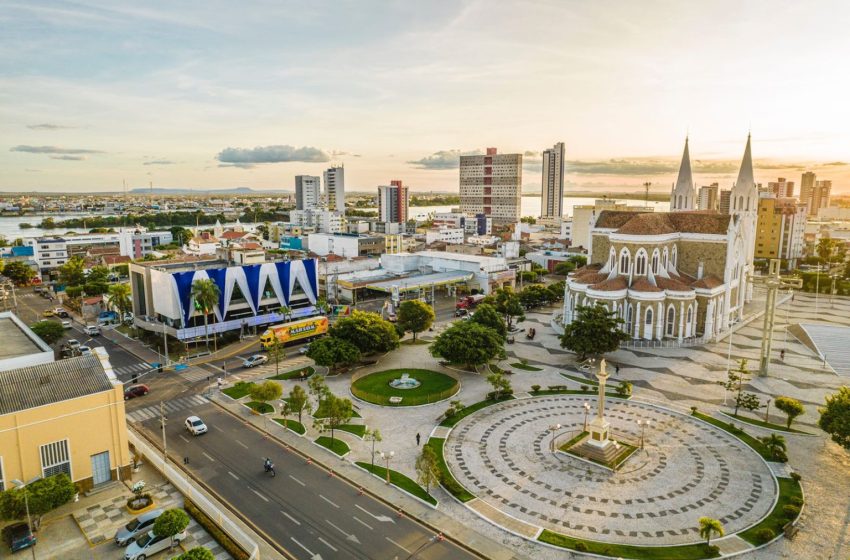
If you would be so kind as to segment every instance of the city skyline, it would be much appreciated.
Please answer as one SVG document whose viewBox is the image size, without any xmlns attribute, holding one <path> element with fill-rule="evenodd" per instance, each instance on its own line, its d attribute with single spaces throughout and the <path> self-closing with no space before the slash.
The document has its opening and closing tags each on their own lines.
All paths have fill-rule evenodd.
<svg viewBox="0 0 850 560">
<path fill-rule="evenodd" d="M 790 3 L 718 4 L 695 6 L 655 2 L 638 7 L 623 2 L 616 8 L 576 3 L 430 3 L 414 6 L 363 3 L 331 10 L 321 2 L 306 8 L 283 4 L 242 10 L 216 3 L 203 10 L 190 6 L 41 2 L 17 6 L 5 16 L 0 97 L 0 189 L 7 191 L 120 191 L 123 179 L 131 186 L 294 190 L 295 175 L 319 175 L 331 165 L 344 163 L 349 190 L 367 190 L 400 178 L 412 191 L 458 191 L 458 157 L 498 145 L 500 153 L 523 153 L 523 191 L 540 188 L 542 151 L 559 141 L 566 144 L 565 190 L 633 190 L 649 180 L 656 192 L 667 192 L 675 180 L 684 136 L 690 135 L 695 184 L 731 187 L 747 133 L 752 130 L 756 179 L 763 184 L 783 176 L 798 183 L 807 169 L 832 182 L 834 195 L 850 191 L 848 108 L 841 96 L 849 78 L 833 71 L 833 62 L 850 54 L 839 23 L 850 8 L 836 1 L 827 11 Z M 535 32 L 539 19 L 563 22 L 563 33 L 550 36 Z"/>
</svg>

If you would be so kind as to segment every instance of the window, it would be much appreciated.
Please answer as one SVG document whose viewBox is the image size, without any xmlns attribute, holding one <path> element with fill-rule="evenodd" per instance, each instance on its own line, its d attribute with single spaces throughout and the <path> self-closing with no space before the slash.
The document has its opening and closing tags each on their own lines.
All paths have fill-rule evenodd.
<svg viewBox="0 0 850 560">
<path fill-rule="evenodd" d="M 640 249 L 636 255 L 635 266 L 635 275 L 646 275 L 646 269 L 647 255 L 644 249 Z"/>
<path fill-rule="evenodd" d="M 648 308 L 646 314 L 645 323 L 648 327 L 652 325 L 653 316 L 653 312 L 651 308 Z"/>
<path fill-rule="evenodd" d="M 672 251 L 672 263 L 673 267 L 677 267 L 677 246 L 674 245 Z"/>
<path fill-rule="evenodd" d="M 633 318 L 633 307 L 630 303 L 627 308 L 626 330 L 629 334 L 632 330 Z"/>
<path fill-rule="evenodd" d="M 610 270 L 614 270 L 616 266 L 616 257 L 615 252 L 613 248 L 611 248 L 610 253 L 610 257 L 609 262 L 610 260 Z"/>
<path fill-rule="evenodd" d="M 652 264 L 651 266 L 653 274 L 658 274 L 659 258 L 660 255 L 658 249 L 653 250 L 652 259 Z"/>
<path fill-rule="evenodd" d="M 620 260 L 619 273 L 625 275 L 629 274 L 630 264 L 631 259 L 630 254 L 628 250 L 624 248 L 621 251 L 620 256 Z"/>
<path fill-rule="evenodd" d="M 666 334 L 669 336 L 673 336 L 675 327 L 675 311 L 672 305 L 668 309 L 667 313 L 666 326 Z"/>
<path fill-rule="evenodd" d="M 687 320 L 687 324 L 690 325 L 692 321 L 693 314 L 693 310 L 691 306 L 688 307 Z"/>
<path fill-rule="evenodd" d="M 40 452 L 42 471 L 42 477 L 48 477 L 61 473 L 65 473 L 71 475 L 70 457 L 68 449 L 68 439 L 40 446 Z"/>
<path fill-rule="evenodd" d="M 663 251 L 662 266 L 662 268 L 666 270 L 667 268 L 668 258 L 669 254 L 666 246 Z"/>
</svg>

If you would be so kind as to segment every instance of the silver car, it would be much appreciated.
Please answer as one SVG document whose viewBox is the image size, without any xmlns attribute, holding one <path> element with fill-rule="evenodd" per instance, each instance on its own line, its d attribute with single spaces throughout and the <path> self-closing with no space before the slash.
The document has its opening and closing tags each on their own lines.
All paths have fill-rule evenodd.
<svg viewBox="0 0 850 560">
<path fill-rule="evenodd" d="M 124 560 L 144 560 L 147 558 L 170 548 L 186 538 L 187 534 L 186 530 L 172 537 L 156 536 L 152 530 L 139 537 L 125 549 Z"/>
<path fill-rule="evenodd" d="M 114 539 L 116 544 L 123 547 L 134 541 L 136 537 L 151 530 L 155 521 L 164 511 L 160 509 L 156 509 L 145 513 L 135 518 L 117 531 Z"/>
</svg>

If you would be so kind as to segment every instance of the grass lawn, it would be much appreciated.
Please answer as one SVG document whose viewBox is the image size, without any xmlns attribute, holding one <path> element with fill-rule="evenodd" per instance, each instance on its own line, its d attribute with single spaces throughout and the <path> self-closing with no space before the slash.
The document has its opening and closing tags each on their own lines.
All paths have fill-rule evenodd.
<svg viewBox="0 0 850 560">
<path fill-rule="evenodd" d="M 461 420 L 467 416 L 483 408 L 509 400 L 511 400 L 515 397 L 509 396 L 503 397 L 497 400 L 485 400 L 466 407 L 456 414 L 443 420 L 440 424 L 440 426 L 449 427 L 453 427 Z"/>
<path fill-rule="evenodd" d="M 320 407 L 319 406 L 312 415 L 315 418 L 319 419 L 328 417 L 324 407 L 324 402 Z M 361 418 L 361 415 L 355 410 L 353 410 L 352 418 Z"/>
<path fill-rule="evenodd" d="M 776 461 L 763 443 L 740 428 L 734 427 L 731 423 L 727 423 L 708 415 L 698 412 L 692 413 L 696 417 L 709 423 L 734 435 L 743 441 L 759 454 L 765 461 Z"/>
<path fill-rule="evenodd" d="M 783 506 L 791 504 L 791 500 L 795 497 L 801 499 L 803 498 L 801 486 L 797 481 L 789 478 L 778 478 L 779 484 L 779 495 L 776 506 L 767 517 L 758 524 L 742 532 L 738 533 L 740 537 L 754 545 L 762 544 L 758 537 L 757 532 L 763 528 L 769 528 L 777 535 L 782 534 L 783 526 L 790 520 L 784 515 Z"/>
<path fill-rule="evenodd" d="M 299 368 L 295 370 L 283 373 L 273 376 L 266 378 L 273 380 L 280 380 L 301 379 L 300 373 L 302 370 L 306 370 L 306 375 L 305 373 L 304 379 L 306 379 L 313 375 L 315 371 L 313 367 L 307 367 L 305 368 Z"/>
<path fill-rule="evenodd" d="M 402 339 L 401 344 L 406 345 L 426 345 L 430 343 L 429 341 L 424 340 L 420 338 L 416 339 L 415 342 L 412 338 L 410 339 L 403 340 Z"/>
<path fill-rule="evenodd" d="M 350 450 L 349 446 L 344 442 L 337 438 L 331 439 L 330 437 L 320 436 L 314 441 L 319 445 L 328 449 L 338 455 L 343 456 L 349 452 Z"/>
<path fill-rule="evenodd" d="M 352 434 L 362 439 L 365 435 L 366 425 L 344 424 L 337 427 L 336 430 L 341 430 Z"/>
<path fill-rule="evenodd" d="M 588 435 L 588 431 L 583 431 L 579 433 L 579 434 L 572 438 L 567 442 L 561 445 L 559 449 L 566 452 L 568 449 L 577 443 L 583 438 Z"/>
<path fill-rule="evenodd" d="M 233 386 L 222 390 L 223 393 L 232 398 L 237 400 L 247 395 L 254 384 L 249 382 L 239 381 Z"/>
<path fill-rule="evenodd" d="M 390 483 L 426 502 L 436 506 L 438 501 L 429 494 L 420 486 L 414 481 L 403 474 L 394 470 L 390 470 Z M 383 467 L 365 462 L 356 462 L 356 465 L 386 480 L 386 476 L 387 470 Z"/>
<path fill-rule="evenodd" d="M 614 557 L 634 559 L 653 560 L 690 560 L 719 557 L 719 552 L 714 551 L 703 543 L 698 544 L 663 547 L 654 547 L 623 545 L 578 539 L 550 531 L 544 530 L 538 538 L 539 541 L 565 548 Z"/>
<path fill-rule="evenodd" d="M 273 419 L 281 425 L 298 434 L 303 435 L 306 433 L 306 428 L 301 423 L 296 420 L 278 418 Z"/>
<path fill-rule="evenodd" d="M 526 364 L 519 362 L 515 363 L 512 363 L 511 366 L 518 369 L 529 371 L 542 371 L 542 368 L 537 367 Z"/>
<path fill-rule="evenodd" d="M 598 386 L 598 381 L 591 379 L 578 376 L 561 372 L 560 375 L 566 378 L 577 382 L 583 384 Z"/>
<path fill-rule="evenodd" d="M 451 376 L 433 371 L 421 369 L 393 369 L 369 374 L 355 381 L 351 386 L 352 394 L 358 398 L 371 403 L 386 406 L 411 406 L 425 404 L 445 399 L 456 393 L 459 389 L 459 382 Z M 389 383 L 394 380 L 400 378 L 403 374 L 407 374 L 421 383 L 418 387 L 409 389 L 399 389 L 391 387 Z M 396 396 L 403 398 L 402 402 L 397 405 L 391 404 L 389 399 Z"/>
<path fill-rule="evenodd" d="M 439 438 L 430 438 L 426 444 L 432 447 L 436 453 L 438 466 L 440 473 L 440 482 L 443 487 L 456 498 L 460 501 L 465 503 L 475 498 L 475 496 L 469 492 L 453 477 L 448 468 L 443 455 L 443 446 L 445 439 Z"/>
<path fill-rule="evenodd" d="M 792 428 L 788 428 L 784 425 L 767 422 L 757 419 L 740 416 L 741 415 L 736 416 L 721 411 L 720 412 L 731 419 L 738 420 L 745 423 L 770 429 L 777 431 L 810 435 L 810 433 Z"/>
<path fill-rule="evenodd" d="M 244 404 L 256 412 L 262 414 L 270 413 L 274 411 L 273 406 L 269 404 L 256 401 L 250 401 Z"/>
</svg>

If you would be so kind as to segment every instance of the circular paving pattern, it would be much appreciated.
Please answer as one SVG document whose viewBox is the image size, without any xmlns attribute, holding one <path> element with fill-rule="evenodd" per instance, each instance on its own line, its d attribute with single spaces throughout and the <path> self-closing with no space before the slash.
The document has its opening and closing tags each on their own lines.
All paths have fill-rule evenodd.
<svg viewBox="0 0 850 560">
<path fill-rule="evenodd" d="M 640 436 L 637 420 L 651 420 L 651 428 L 646 431 L 646 450 L 635 452 L 617 474 L 560 452 L 550 453 L 551 425 L 562 424 L 555 440 L 563 443 L 580 433 L 584 425 L 584 401 L 590 402 L 594 414 L 597 399 L 565 395 L 516 400 L 490 406 L 464 419 L 452 430 L 445 444 L 445 458 L 455 478 L 474 494 L 505 513 L 539 527 L 578 538 L 637 545 L 670 545 L 703 542 L 698 533 L 698 518 L 705 516 L 721 520 L 728 535 L 754 525 L 772 509 L 777 489 L 769 468 L 751 448 L 723 431 L 685 415 L 651 405 L 617 399 L 606 399 L 606 414 L 614 437 L 637 441 Z"/>
</svg>

